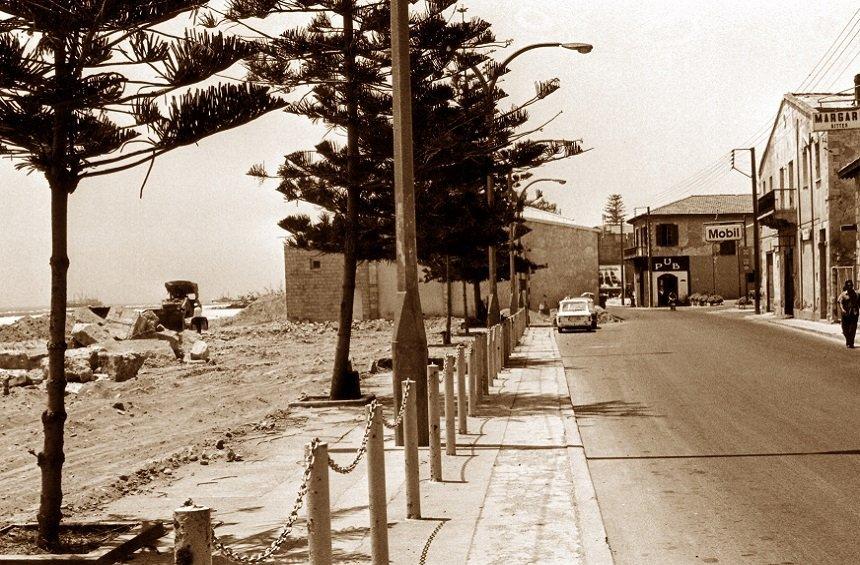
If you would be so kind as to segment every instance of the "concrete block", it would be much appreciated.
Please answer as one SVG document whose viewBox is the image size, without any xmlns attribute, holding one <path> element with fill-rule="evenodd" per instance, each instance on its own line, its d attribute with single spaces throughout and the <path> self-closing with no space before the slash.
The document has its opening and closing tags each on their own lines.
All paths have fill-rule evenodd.
<svg viewBox="0 0 860 565">
<path fill-rule="evenodd" d="M 204 341 L 200 340 L 194 343 L 191 348 L 190 352 L 190 356 L 191 360 L 199 360 L 208 361 L 210 356 L 210 352 L 208 344 Z"/>
<path fill-rule="evenodd" d="M 150 311 L 148 314 L 142 314 L 133 309 L 117 307 L 112 307 L 109 312 L 104 322 L 104 326 L 114 338 L 121 340 L 144 338 L 143 339 L 154 337 L 158 321 L 156 315 Z"/>
<path fill-rule="evenodd" d="M 8 350 L 0 350 L 0 369 L 21 370 L 39 369 L 43 359 L 47 358 L 47 351 L 44 349 L 12 349 Z"/>
<path fill-rule="evenodd" d="M 166 342 L 169 344 L 177 358 L 181 358 L 183 354 L 181 344 L 181 338 L 179 333 L 175 331 L 167 329 L 156 331 L 155 338 Z"/>
<path fill-rule="evenodd" d="M 111 332 L 100 323 L 75 323 L 72 329 L 71 336 L 77 343 L 83 346 L 87 346 L 102 342 L 109 341 L 113 339 Z"/>
<path fill-rule="evenodd" d="M 130 352 L 103 351 L 99 353 L 99 364 L 100 372 L 107 373 L 114 382 L 121 382 L 129 380 L 135 377 L 146 359 L 146 357 L 140 353 Z"/>
<path fill-rule="evenodd" d="M 27 375 L 28 371 L 20 369 L 8 370 L 4 369 L 0 369 L 0 383 L 4 382 L 8 379 L 10 389 L 13 387 L 26 386 L 31 384 Z"/>
<path fill-rule="evenodd" d="M 75 324 L 81 323 L 86 324 L 100 324 L 105 320 L 86 307 L 82 307 L 72 310 L 71 317 Z"/>
<path fill-rule="evenodd" d="M 113 353 L 131 353 L 142 356 L 145 359 L 151 359 L 157 362 L 165 364 L 175 362 L 177 357 L 169 342 L 161 339 L 133 339 L 135 340 L 118 341 L 114 341 L 103 344 L 103 348 L 107 351 Z"/>
</svg>

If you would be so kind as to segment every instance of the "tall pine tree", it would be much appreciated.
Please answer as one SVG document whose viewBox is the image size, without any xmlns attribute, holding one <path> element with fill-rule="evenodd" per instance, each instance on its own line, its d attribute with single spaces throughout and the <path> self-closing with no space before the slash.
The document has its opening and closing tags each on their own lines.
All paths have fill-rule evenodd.
<svg viewBox="0 0 860 565">
<path fill-rule="evenodd" d="M 46 409 L 42 416 L 45 443 L 37 458 L 41 473 L 41 497 L 38 515 L 40 546 L 58 550 L 62 497 L 62 469 L 64 461 L 65 381 L 64 365 L 68 259 L 67 246 L 67 200 L 84 180 L 155 162 L 155 158 L 178 147 L 193 144 L 214 133 L 236 127 L 284 105 L 263 86 L 211 82 L 206 88 L 190 88 L 257 52 L 256 44 L 216 32 L 198 32 L 188 27 L 183 36 L 158 32 L 160 25 L 194 13 L 207 3 L 200 0 L 54 0 L 42 2 L 23 0 L 0 0 L 0 154 L 12 158 L 19 168 L 43 173 L 50 188 L 52 231 L 50 335 Z"/>
</svg>

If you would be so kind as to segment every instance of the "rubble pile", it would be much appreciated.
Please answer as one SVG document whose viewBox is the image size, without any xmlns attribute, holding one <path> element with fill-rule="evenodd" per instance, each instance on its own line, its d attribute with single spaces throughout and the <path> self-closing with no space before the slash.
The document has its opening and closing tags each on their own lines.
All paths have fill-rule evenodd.
<svg viewBox="0 0 860 565">
<path fill-rule="evenodd" d="M 177 332 L 166 329 L 160 324 L 157 314 L 151 310 L 141 311 L 114 306 L 103 319 L 87 308 L 77 309 L 68 316 L 67 333 L 68 348 L 65 353 L 65 376 L 68 383 L 85 383 L 97 380 L 125 381 L 135 378 L 144 363 L 155 367 L 182 362 L 209 362 L 211 356 L 209 346 L 197 333 L 190 331 Z M 48 378 L 48 352 L 46 342 L 37 340 L 47 340 L 47 319 L 24 318 L 0 330 L 0 381 L 5 391 L 12 387 L 38 385 Z"/>
</svg>

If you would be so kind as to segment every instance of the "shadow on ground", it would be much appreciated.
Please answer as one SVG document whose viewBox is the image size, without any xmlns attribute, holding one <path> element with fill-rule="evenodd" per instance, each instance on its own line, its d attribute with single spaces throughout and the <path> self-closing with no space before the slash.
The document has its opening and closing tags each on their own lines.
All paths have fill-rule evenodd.
<svg viewBox="0 0 860 565">
<path fill-rule="evenodd" d="M 625 402 L 618 400 L 607 401 L 588 404 L 573 405 L 574 412 L 577 418 L 600 417 L 663 417 L 663 415 L 654 412 L 645 404 L 634 402 Z"/>
</svg>

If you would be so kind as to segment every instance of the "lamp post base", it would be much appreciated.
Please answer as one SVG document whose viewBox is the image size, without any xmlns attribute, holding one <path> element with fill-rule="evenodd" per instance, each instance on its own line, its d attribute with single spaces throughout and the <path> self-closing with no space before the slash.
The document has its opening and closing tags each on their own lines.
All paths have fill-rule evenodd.
<svg viewBox="0 0 860 565">
<path fill-rule="evenodd" d="M 498 298 L 496 292 L 491 292 L 488 299 L 487 327 L 491 327 L 499 323 L 501 319 Z"/>
<path fill-rule="evenodd" d="M 413 380 L 413 389 L 410 394 L 416 394 L 418 423 L 418 442 L 420 446 L 429 446 L 429 440 L 427 390 L 427 381 L 426 376 L 428 360 L 427 342 L 419 296 L 417 292 L 401 291 L 398 294 L 398 307 L 396 312 L 394 330 L 392 338 L 392 363 L 393 367 L 392 382 L 396 414 L 400 407 L 402 391 L 401 383 L 405 380 Z M 402 425 L 395 432 L 395 445 L 403 446 Z"/>
</svg>

